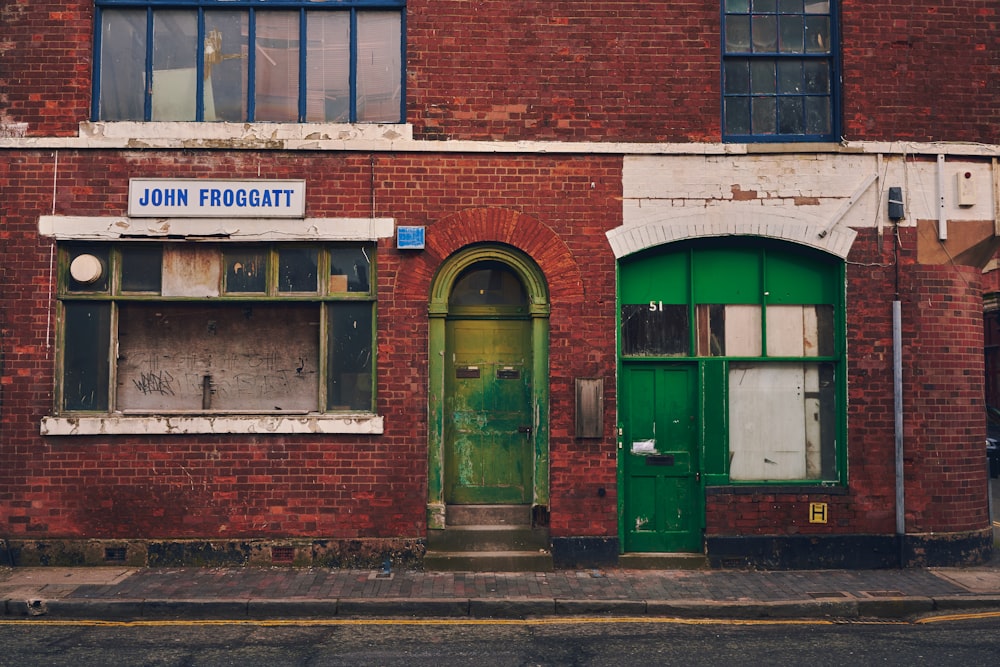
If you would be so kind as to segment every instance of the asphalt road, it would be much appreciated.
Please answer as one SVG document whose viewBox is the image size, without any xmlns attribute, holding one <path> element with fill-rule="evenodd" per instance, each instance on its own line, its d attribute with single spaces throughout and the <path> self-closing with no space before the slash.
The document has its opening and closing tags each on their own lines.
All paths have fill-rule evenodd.
<svg viewBox="0 0 1000 667">
<path fill-rule="evenodd" d="M 139 625 L 53 624 L 26 622 L 0 624 L 0 665 L 70 665 L 77 667 L 92 665 L 167 666 L 404 665 L 408 667 L 458 665 L 482 667 L 541 665 L 666 665 L 703 666 L 800 665 L 842 667 L 846 665 L 977 665 L 994 663 L 1000 655 L 1000 613 L 987 616 L 923 623 L 833 624 L 810 621 L 786 623 L 699 623 L 662 620 L 569 619 L 507 622 L 399 621 L 332 621 L 310 625 L 184 623 Z"/>
</svg>

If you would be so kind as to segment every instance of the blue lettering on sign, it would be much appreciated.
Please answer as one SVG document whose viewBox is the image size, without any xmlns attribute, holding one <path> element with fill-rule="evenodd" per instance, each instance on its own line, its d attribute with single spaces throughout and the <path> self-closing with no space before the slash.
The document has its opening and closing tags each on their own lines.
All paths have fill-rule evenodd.
<svg viewBox="0 0 1000 667">
<path fill-rule="evenodd" d="M 146 188 L 139 200 L 139 205 L 159 207 L 164 206 L 186 206 L 188 203 L 188 192 L 186 189 L 172 188 Z"/>
<path fill-rule="evenodd" d="M 226 188 L 201 188 L 199 192 L 199 206 L 209 208 L 220 207 L 259 208 L 291 207 L 291 199 L 294 189 L 275 189 L 241 188 L 236 189 Z"/>
</svg>

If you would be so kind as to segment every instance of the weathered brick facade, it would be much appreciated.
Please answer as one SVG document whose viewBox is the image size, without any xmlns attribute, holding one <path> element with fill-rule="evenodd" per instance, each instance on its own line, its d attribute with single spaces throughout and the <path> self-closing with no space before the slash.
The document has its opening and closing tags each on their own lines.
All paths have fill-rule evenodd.
<svg viewBox="0 0 1000 667">
<path fill-rule="evenodd" d="M 703 487 L 705 552 L 715 564 L 892 566 L 897 564 L 977 562 L 992 548 L 984 466 L 982 291 L 993 277 L 982 271 L 994 248 L 1000 127 L 1000 9 L 990 0 L 945 7 L 938 2 L 840 3 L 843 144 L 722 144 L 719 3 L 468 2 L 411 0 L 406 8 L 406 124 L 371 127 L 321 125 L 297 129 L 270 124 L 199 124 L 103 123 L 91 118 L 94 3 L 5 1 L 0 6 L 0 286 L 0 537 L 21 562 L 99 562 L 103 545 L 127 545 L 132 563 L 267 561 L 266 544 L 293 544 L 298 562 L 371 564 L 390 551 L 399 562 L 419 563 L 428 531 L 430 406 L 436 401 L 429 369 L 429 298 L 439 271 L 458 252 L 481 243 L 512 247 L 532 259 L 545 279 L 548 295 L 547 499 L 544 518 L 560 565 L 616 562 L 620 542 L 617 260 L 607 233 L 647 225 L 674 240 L 735 236 L 774 238 L 835 253 L 846 243 L 846 483 L 729 485 Z M 40 219 L 125 218 L 132 178 L 209 179 L 292 179 L 306 182 L 306 218 L 393 219 L 394 225 L 426 227 L 426 249 L 398 251 L 391 237 L 378 239 L 375 412 L 385 420 L 382 433 L 41 434 L 40 423 L 54 412 L 60 325 L 56 315 L 56 240 L 40 233 Z M 905 536 L 897 536 L 892 301 L 902 304 Z M 603 378 L 603 438 L 576 437 L 576 378 Z M 956 173 L 968 170 L 976 184 L 972 203 L 956 201 L 950 189 Z M 886 218 L 887 187 L 902 186 L 907 205 L 904 220 Z M 826 503 L 827 522 L 809 523 L 813 503 Z M 665 246 L 641 236 L 629 252 Z M 939 209 L 935 168 L 949 188 Z M 943 211 L 947 239 L 934 238 Z"/>
</svg>

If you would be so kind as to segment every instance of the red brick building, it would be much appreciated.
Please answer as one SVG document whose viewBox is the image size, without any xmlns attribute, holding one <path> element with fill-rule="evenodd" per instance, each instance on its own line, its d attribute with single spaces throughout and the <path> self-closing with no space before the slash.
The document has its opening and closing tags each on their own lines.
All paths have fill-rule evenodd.
<svg viewBox="0 0 1000 667">
<path fill-rule="evenodd" d="M 984 450 L 983 289 L 996 243 L 1000 146 L 1000 19 L 995 2 L 866 4 L 849 0 L 728 0 L 663 4 L 391 0 L 103 0 L 59 3 L 7 0 L 0 5 L 0 202 L 0 279 L 0 539 L 11 563 L 301 563 L 365 567 L 384 561 L 431 568 L 575 567 L 702 559 L 714 566 L 882 567 L 980 562 L 992 553 Z M 477 557 L 476 550 L 505 552 L 499 562 Z"/>
</svg>

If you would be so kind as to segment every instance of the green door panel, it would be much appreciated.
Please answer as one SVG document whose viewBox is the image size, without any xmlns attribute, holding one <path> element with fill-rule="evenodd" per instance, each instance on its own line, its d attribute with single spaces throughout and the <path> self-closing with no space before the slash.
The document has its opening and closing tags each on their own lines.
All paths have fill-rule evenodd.
<svg viewBox="0 0 1000 667">
<path fill-rule="evenodd" d="M 701 551 L 703 518 L 698 453 L 696 383 L 697 366 L 692 364 L 637 363 L 624 365 L 621 386 L 623 501 L 622 521 L 623 547 L 626 552 L 650 552 Z"/>
<path fill-rule="evenodd" d="M 524 503 L 530 501 L 532 489 L 533 420 L 530 405 L 531 389 L 530 320 L 489 320 L 450 320 L 446 326 L 446 349 L 445 502 L 450 503 Z"/>
</svg>

